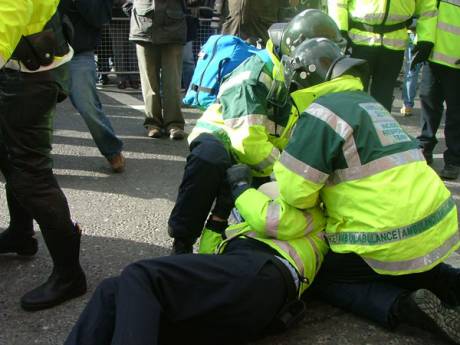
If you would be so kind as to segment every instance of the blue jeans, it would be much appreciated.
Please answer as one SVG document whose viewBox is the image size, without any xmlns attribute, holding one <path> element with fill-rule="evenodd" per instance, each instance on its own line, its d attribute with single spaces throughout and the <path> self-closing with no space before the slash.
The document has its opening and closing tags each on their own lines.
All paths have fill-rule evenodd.
<svg viewBox="0 0 460 345">
<path fill-rule="evenodd" d="M 93 51 L 81 53 L 75 54 L 70 64 L 71 81 L 70 92 L 70 97 L 71 101 L 74 106 L 82 116 L 96 144 L 102 155 L 109 159 L 120 153 L 123 147 L 123 143 L 116 135 L 109 120 L 103 111 L 102 106 L 96 88 L 96 67 Z"/>
<path fill-rule="evenodd" d="M 414 33 L 410 33 L 409 43 L 405 51 L 405 58 L 403 67 L 404 69 L 404 81 L 402 87 L 402 94 L 403 102 L 406 107 L 414 107 L 414 101 L 416 93 L 419 74 L 420 68 L 421 70 L 422 63 L 417 64 L 414 70 L 410 70 L 410 64 L 413 57 L 411 52 L 414 46 L 413 42 L 415 37 Z"/>
<path fill-rule="evenodd" d="M 182 86 L 186 89 L 188 89 L 190 82 L 191 82 L 195 67 L 195 61 L 193 53 L 193 43 L 194 42 L 191 41 L 187 42 L 183 49 L 183 54 L 182 77 Z"/>
</svg>

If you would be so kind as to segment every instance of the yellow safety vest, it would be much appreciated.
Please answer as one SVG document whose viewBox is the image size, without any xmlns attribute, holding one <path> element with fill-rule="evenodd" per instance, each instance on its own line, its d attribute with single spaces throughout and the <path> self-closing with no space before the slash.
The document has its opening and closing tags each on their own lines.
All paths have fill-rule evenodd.
<svg viewBox="0 0 460 345">
<path fill-rule="evenodd" d="M 382 46 L 394 50 L 405 50 L 407 43 L 406 24 L 414 16 L 418 16 L 417 26 L 416 28 L 419 41 L 434 42 L 434 36 L 436 24 L 437 11 L 436 6 L 436 0 L 328 0 L 328 10 L 329 14 L 336 22 L 340 30 L 347 31 L 349 36 L 354 44 L 369 46 Z"/>
<path fill-rule="evenodd" d="M 2 0 L 0 3 L 0 68 L 3 67 L 11 56 L 22 36 L 31 35 L 42 31 L 47 22 L 48 22 L 55 12 L 60 0 Z"/>
<path fill-rule="evenodd" d="M 431 56 L 429 60 L 433 62 L 448 66 L 453 68 L 460 69 L 460 64 L 455 63 L 460 60 L 460 0 L 441 0 L 439 4 L 439 9 L 435 44 Z"/>
</svg>

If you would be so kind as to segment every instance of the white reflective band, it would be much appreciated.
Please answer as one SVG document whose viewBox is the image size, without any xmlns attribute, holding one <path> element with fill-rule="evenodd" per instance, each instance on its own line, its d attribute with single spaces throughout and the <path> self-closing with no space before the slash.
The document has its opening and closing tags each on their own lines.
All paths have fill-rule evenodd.
<svg viewBox="0 0 460 345">
<path fill-rule="evenodd" d="M 262 72 L 259 77 L 259 82 L 263 83 L 269 91 L 271 88 L 273 79 L 267 74 L 264 72 Z"/>
<path fill-rule="evenodd" d="M 372 45 L 375 41 L 380 40 L 376 37 L 372 36 L 367 36 L 355 33 L 351 31 L 348 33 L 350 38 L 355 42 L 366 43 L 370 45 Z M 354 28 L 353 30 L 355 30 Z"/>
<path fill-rule="evenodd" d="M 448 56 L 444 54 L 437 52 L 433 52 L 432 57 L 430 60 L 435 60 L 444 62 L 451 65 L 455 65 L 455 64 L 458 59 L 458 57 Z"/>
<path fill-rule="evenodd" d="M 251 75 L 251 71 L 246 71 L 233 75 L 220 86 L 218 96 L 217 95 L 218 99 L 223 93 L 229 89 L 234 87 L 243 83 L 244 81 L 249 79 Z"/>
<path fill-rule="evenodd" d="M 224 124 L 229 127 L 234 129 L 242 127 L 244 128 L 255 125 L 264 126 L 270 134 L 275 132 L 276 124 L 268 118 L 268 116 L 264 114 L 247 114 L 249 115 L 241 116 L 236 118 L 226 119 L 224 120 Z"/>
<path fill-rule="evenodd" d="M 289 261 L 277 255 L 274 256 L 278 259 L 278 260 L 284 264 L 289 271 L 292 277 L 295 284 L 297 290 L 299 288 L 300 282 L 297 271 L 296 270 L 289 262 Z"/>
<path fill-rule="evenodd" d="M 274 147 L 271 152 L 269 156 L 257 164 L 248 165 L 252 168 L 257 171 L 262 171 L 267 168 L 271 166 L 275 163 L 275 161 L 279 159 L 280 153 L 278 149 Z"/>
<path fill-rule="evenodd" d="M 440 29 L 444 31 L 458 35 L 460 35 L 460 27 L 458 26 L 453 25 L 443 22 L 439 22 L 439 20 L 437 25 L 438 29 Z"/>
<path fill-rule="evenodd" d="M 406 48 L 407 44 L 407 39 L 391 39 L 384 36 L 383 39 L 383 44 L 389 46 L 397 48 L 399 48 L 402 50 Z"/>
<path fill-rule="evenodd" d="M 433 11 L 428 11 L 420 14 L 420 17 L 435 17 L 438 13 L 438 11 L 436 10 L 431 10 Z"/>
<path fill-rule="evenodd" d="M 376 24 L 380 25 L 385 15 L 385 13 L 367 13 L 363 16 L 359 17 L 354 16 L 353 15 L 352 20 L 359 22 L 362 22 L 370 25 L 374 25 Z M 409 15 L 389 14 L 386 23 L 389 25 L 397 24 L 398 23 L 402 23 L 412 17 Z"/>
<path fill-rule="evenodd" d="M 33 71 L 29 70 L 21 61 L 11 59 L 6 62 L 4 66 L 7 68 L 20 71 L 26 73 L 36 73 L 51 70 L 56 68 L 70 61 L 74 55 L 74 51 L 69 44 L 69 52 L 63 56 L 56 56 L 51 64 L 46 66 L 40 66 L 39 69 Z"/>
<path fill-rule="evenodd" d="M 0 68 L 1 68 L 5 65 L 5 61 L 1 55 L 0 57 Z"/>
<path fill-rule="evenodd" d="M 394 261 L 390 262 L 377 260 L 364 257 L 363 258 L 369 266 L 376 270 L 382 270 L 392 272 L 396 272 L 417 270 L 430 265 L 438 260 L 442 258 L 460 241 L 460 237 L 458 232 L 457 232 L 440 246 L 431 252 L 425 255 L 411 260 L 399 261 Z"/>
<path fill-rule="evenodd" d="M 413 149 L 406 151 L 388 155 L 372 161 L 361 166 L 336 170 L 331 179 L 331 184 L 337 184 L 342 182 L 365 178 L 366 177 L 374 175 L 383 171 L 391 169 L 395 167 L 417 161 L 425 161 L 420 149 Z"/>
<path fill-rule="evenodd" d="M 306 225 L 304 233 L 305 236 L 312 232 L 314 229 L 314 221 L 313 217 L 311 213 L 307 211 L 304 211 L 303 214 L 305 218 L 306 222 Z"/>
<path fill-rule="evenodd" d="M 280 205 L 273 201 L 269 204 L 266 217 L 266 232 L 269 237 L 273 238 L 277 238 L 280 214 Z"/>
<path fill-rule="evenodd" d="M 300 257 L 294 247 L 291 245 L 286 241 L 282 241 L 274 239 L 272 241 L 278 246 L 287 254 L 293 259 L 295 263 L 300 275 L 304 277 L 304 271 L 305 271 L 302 259 Z"/>
<path fill-rule="evenodd" d="M 309 237 L 307 237 L 308 240 L 314 252 L 316 260 L 315 275 L 317 274 L 321 266 L 320 264 L 321 260 L 321 255 L 319 250 L 314 241 Z"/>
<path fill-rule="evenodd" d="M 284 150 L 279 160 L 285 167 L 308 180 L 318 184 L 324 184 L 328 178 L 329 175 L 316 169 L 305 163 L 299 160 Z"/>
<path fill-rule="evenodd" d="M 329 109 L 317 103 L 314 103 L 311 105 L 306 110 L 307 113 L 323 121 L 327 124 L 344 140 L 343 148 L 343 154 L 348 166 L 348 167 L 361 166 L 361 163 L 356 144 L 354 140 L 353 133 L 353 128 L 345 121 L 336 114 Z"/>
<path fill-rule="evenodd" d="M 460 6 L 460 0 L 441 0 L 441 2 L 443 2 L 451 4 L 458 6 Z"/>
</svg>

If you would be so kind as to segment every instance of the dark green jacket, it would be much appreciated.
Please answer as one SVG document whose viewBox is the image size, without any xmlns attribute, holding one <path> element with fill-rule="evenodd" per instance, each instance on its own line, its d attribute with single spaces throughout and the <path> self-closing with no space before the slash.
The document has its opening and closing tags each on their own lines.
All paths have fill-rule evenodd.
<svg viewBox="0 0 460 345">
<path fill-rule="evenodd" d="M 168 44 L 174 43 L 179 44 L 185 44 L 186 36 L 185 4 L 184 0 L 132 0 L 133 5 L 131 13 L 130 32 L 129 39 L 137 43 Z"/>
</svg>

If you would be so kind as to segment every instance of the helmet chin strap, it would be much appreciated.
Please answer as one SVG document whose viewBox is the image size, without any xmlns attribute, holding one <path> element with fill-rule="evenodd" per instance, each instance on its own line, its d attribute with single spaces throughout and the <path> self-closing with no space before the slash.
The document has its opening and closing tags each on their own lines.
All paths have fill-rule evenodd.
<svg viewBox="0 0 460 345">
<path fill-rule="evenodd" d="M 346 58 L 346 56 L 340 56 L 335 60 L 334 60 L 329 68 L 327 73 L 326 74 L 325 82 L 326 81 L 332 80 L 331 79 L 333 72 L 335 66 L 342 60 Z"/>
</svg>

